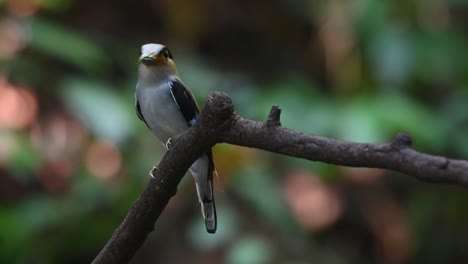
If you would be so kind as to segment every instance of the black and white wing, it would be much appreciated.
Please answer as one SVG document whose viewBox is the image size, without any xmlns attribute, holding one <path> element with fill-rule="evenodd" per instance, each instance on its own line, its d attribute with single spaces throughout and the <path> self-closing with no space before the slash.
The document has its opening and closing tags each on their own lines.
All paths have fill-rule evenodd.
<svg viewBox="0 0 468 264">
<path fill-rule="evenodd" d="M 139 102 L 137 98 L 136 93 L 135 94 L 135 109 L 136 113 L 140 120 L 142 120 L 148 127 L 148 128 L 152 129 L 150 127 L 144 118 L 142 113 L 141 110 Z"/>
<path fill-rule="evenodd" d="M 197 192 L 205 220 L 206 230 L 210 233 L 215 233 L 217 228 L 217 221 L 216 210 L 213 192 L 213 175 L 215 172 L 215 168 L 213 160 L 212 150 L 210 149 L 206 154 L 208 157 L 208 163 L 206 166 L 207 171 L 197 173 L 196 168 L 193 168 L 192 173 L 195 173 L 194 177 L 196 178 Z M 171 92 L 174 99 L 189 126 L 193 126 L 199 116 L 200 110 L 193 95 L 180 80 L 176 79 L 170 83 L 171 87 Z"/>
<path fill-rule="evenodd" d="M 180 80 L 176 79 L 170 82 L 171 89 L 170 90 L 173 98 L 184 117 L 187 122 L 189 126 L 194 126 L 193 125 L 198 118 L 200 110 L 196 101 L 193 95 L 185 86 Z"/>
</svg>

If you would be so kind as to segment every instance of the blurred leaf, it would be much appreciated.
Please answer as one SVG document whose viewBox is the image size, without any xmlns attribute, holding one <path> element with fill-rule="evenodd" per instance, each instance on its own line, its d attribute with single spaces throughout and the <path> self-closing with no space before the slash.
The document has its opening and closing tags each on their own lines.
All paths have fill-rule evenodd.
<svg viewBox="0 0 468 264">
<path fill-rule="evenodd" d="M 38 170 L 42 162 L 40 153 L 32 147 L 32 146 L 27 135 L 18 132 L 15 136 L 17 146 L 14 153 L 13 157 L 12 162 L 8 164 L 9 169 L 11 169 L 17 175 L 23 175 L 28 177 Z M 26 178 L 21 179 L 27 181 L 32 179 Z"/>
<path fill-rule="evenodd" d="M 42 196 L 36 196 L 13 208 L 0 208 L 0 223 L 2 226 L 0 233 L 0 239 L 2 242 L 2 247 L 0 247 L 0 257 L 16 259 L 16 261 L 27 259 L 39 252 L 41 248 L 48 245 L 48 243 L 38 243 L 43 233 L 58 224 L 61 218 L 60 212 L 56 210 L 55 204 L 52 200 Z M 10 252 L 1 252 L 7 250 Z M 14 253 L 14 256 L 9 254 Z"/>
<path fill-rule="evenodd" d="M 321 94 L 315 84 L 301 76 L 295 75 L 288 75 L 269 85 L 264 90 L 268 92 L 258 92 L 255 97 L 254 102 L 247 106 L 254 117 L 262 121 L 266 119 L 270 110 L 273 105 L 279 105 L 282 110 L 281 121 L 283 125 L 292 129 L 304 132 L 324 135 L 329 134 L 333 124 L 333 117 L 336 114 L 330 99 Z"/>
<path fill-rule="evenodd" d="M 46 229 L 59 223 L 63 216 L 57 209 L 56 204 L 53 200 L 46 197 L 34 197 L 34 199 L 31 199 L 24 203 L 18 208 L 18 212 L 19 219 L 23 222 L 23 226 L 28 228 L 28 233 L 36 233 Z"/>
<path fill-rule="evenodd" d="M 269 170 L 269 168 L 262 168 L 258 163 L 253 167 L 249 167 L 237 172 L 233 180 L 233 187 L 246 202 L 256 211 L 269 221 L 281 227 L 286 232 L 296 232 L 298 228 L 297 224 L 294 220 L 289 209 L 284 200 L 279 184 L 275 182 L 274 173 Z"/>
<path fill-rule="evenodd" d="M 230 207 L 228 203 L 223 202 L 221 199 L 217 199 L 216 202 L 217 209 L 218 228 L 216 234 L 209 234 L 206 232 L 204 220 L 200 217 L 196 217 L 189 226 L 188 235 L 188 240 L 191 242 L 192 246 L 202 251 L 208 251 L 218 249 L 226 246 L 230 242 L 232 241 L 239 231 L 239 218 L 235 210 Z"/>
<path fill-rule="evenodd" d="M 337 113 L 334 119 L 338 138 L 340 139 L 357 142 L 367 142 L 374 143 L 383 141 L 385 139 L 384 135 L 384 131 L 379 124 L 380 120 L 378 119 L 368 101 L 364 98 L 358 98 L 342 106 L 339 113 Z"/>
<path fill-rule="evenodd" d="M 441 32 L 433 32 L 417 35 L 417 48 L 416 53 L 418 57 L 418 74 L 424 79 L 428 81 L 438 82 L 445 81 L 451 82 L 456 80 L 462 71 L 462 66 L 464 62 L 463 58 L 458 55 L 463 53 L 466 45 L 458 32 L 449 32 L 443 31 Z"/>
<path fill-rule="evenodd" d="M 408 216 L 411 227 L 411 229 L 416 240 L 416 246 L 430 237 L 429 231 L 434 215 L 434 206 L 437 197 L 434 197 L 431 193 L 427 191 L 420 190 L 413 193 L 408 206 L 409 208 L 409 216 Z"/>
<path fill-rule="evenodd" d="M 399 88 L 406 83 L 412 74 L 414 63 L 414 45 L 413 34 L 404 28 L 396 27 L 388 27 L 383 29 L 373 36 L 369 49 L 370 63 L 374 70 L 377 77 L 385 87 Z"/>
<path fill-rule="evenodd" d="M 395 133 L 400 131 L 407 132 L 415 139 L 414 144 L 417 146 L 423 146 L 427 149 L 434 150 L 441 149 L 446 143 L 443 139 L 447 132 L 447 126 L 446 121 L 438 114 L 421 105 L 412 99 L 402 96 L 394 94 L 386 94 L 377 97 L 373 102 L 374 106 L 371 109 L 376 112 L 380 125 L 384 127 L 388 133 L 388 137 L 393 136 Z"/>
<path fill-rule="evenodd" d="M 447 134 L 451 135 L 448 139 L 452 148 L 462 155 L 461 157 L 464 158 L 468 157 L 468 111 L 466 111 L 466 105 L 468 101 L 468 92 L 465 91 L 461 92 L 461 91 L 453 94 L 448 98 L 446 99 L 444 104 L 441 108 L 441 113 L 447 123 Z"/>
<path fill-rule="evenodd" d="M 232 247 L 228 253 L 226 263 L 231 264 L 263 264 L 272 263 L 274 258 L 275 252 L 273 248 L 264 240 L 259 237 L 253 236 L 245 236 L 236 242 Z"/>
<path fill-rule="evenodd" d="M 128 98 L 127 102 L 122 100 L 106 85 L 102 83 L 89 80 L 79 79 L 67 79 L 62 86 L 62 96 L 67 105 L 85 124 L 96 136 L 104 140 L 113 141 L 119 143 L 124 141 L 132 132 L 134 127 L 133 125 L 137 119 L 132 116 L 134 113 L 128 106 L 133 106 L 133 98 Z"/>
<path fill-rule="evenodd" d="M 217 90 L 223 90 L 218 86 L 226 84 L 225 79 L 217 72 L 208 65 L 204 63 L 204 61 L 199 58 L 190 57 L 189 53 L 188 55 L 180 54 L 177 59 L 177 63 L 178 71 L 185 84 L 192 90 L 199 100 L 205 100 L 205 97 L 211 92 Z"/>
<path fill-rule="evenodd" d="M 0 239 L 1 243 L 0 252 L 0 259 L 4 261 L 10 260 L 12 262 L 20 256 L 17 255 L 25 253 L 23 251 L 27 250 L 26 244 L 31 235 L 29 228 L 22 226 L 22 222 L 16 210 L 18 209 L 4 206 L 0 206 L 0 226 L 2 227 L 0 230 Z"/>
<path fill-rule="evenodd" d="M 71 64 L 86 71 L 96 73 L 108 69 L 108 63 L 104 51 L 92 41 L 83 35 L 70 29 L 52 22 L 41 19 L 35 19 L 31 21 L 31 31 L 32 35 L 31 42 L 32 47 L 50 56 Z"/>
<path fill-rule="evenodd" d="M 360 12 L 356 22 L 356 27 L 363 35 L 368 36 L 378 33 L 381 29 L 385 27 L 388 21 L 392 3 L 391 1 L 369 0 L 371 1 L 364 1 L 367 3 L 363 4 L 361 0 L 361 4 L 357 6 L 359 7 Z"/>
</svg>

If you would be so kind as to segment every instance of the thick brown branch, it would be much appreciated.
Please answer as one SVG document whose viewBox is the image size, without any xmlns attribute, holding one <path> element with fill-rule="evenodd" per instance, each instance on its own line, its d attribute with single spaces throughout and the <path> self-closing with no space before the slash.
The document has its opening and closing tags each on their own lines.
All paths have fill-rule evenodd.
<svg viewBox="0 0 468 264">
<path fill-rule="evenodd" d="M 390 143 L 380 144 L 352 143 L 303 133 L 281 127 L 268 127 L 259 122 L 237 117 L 235 122 L 232 122 L 230 127 L 223 131 L 221 138 L 222 142 L 265 150 L 290 156 L 339 165 L 358 167 L 384 168 L 401 172 L 424 181 L 450 183 L 468 187 L 468 161 L 450 159 L 418 152 L 410 148 L 411 139 L 407 134 L 399 133 Z"/>
<path fill-rule="evenodd" d="M 418 152 L 410 148 L 412 140 L 409 135 L 402 133 L 397 134 L 390 143 L 380 144 L 352 143 L 303 133 L 281 127 L 280 120 L 280 111 L 279 107 L 273 107 L 266 123 L 258 122 L 242 118 L 234 114 L 233 108 L 230 98 L 222 93 L 214 93 L 209 96 L 201 115 L 194 127 L 174 139 L 170 149 L 161 161 L 154 177 L 150 179 L 145 189 L 129 211 L 128 215 L 114 233 L 112 237 L 92 263 L 127 263 L 142 244 L 148 234 L 152 231 L 155 222 L 164 209 L 170 199 L 176 192 L 177 186 L 185 173 L 199 155 L 217 143 L 226 143 L 255 148 L 305 159 L 346 166 L 360 167 L 384 168 L 401 172 L 424 181 L 450 183 L 468 187 L 468 161 L 450 159 Z"/>
<path fill-rule="evenodd" d="M 92 263 L 127 263 L 144 242 L 148 234 L 153 231 L 154 224 L 168 203 L 170 199 L 176 192 L 178 184 L 192 163 L 205 151 L 213 146 L 216 142 L 216 130 L 222 126 L 225 121 L 230 119 L 233 115 L 233 110 L 230 98 L 224 94 L 216 94 L 216 99 L 213 97 L 208 97 L 204 110 L 194 127 L 174 139 L 170 149 L 165 155 L 161 161 L 156 171 L 150 179 L 145 189 L 130 209 L 126 217 L 121 224 L 115 231 L 112 237 Z"/>
</svg>

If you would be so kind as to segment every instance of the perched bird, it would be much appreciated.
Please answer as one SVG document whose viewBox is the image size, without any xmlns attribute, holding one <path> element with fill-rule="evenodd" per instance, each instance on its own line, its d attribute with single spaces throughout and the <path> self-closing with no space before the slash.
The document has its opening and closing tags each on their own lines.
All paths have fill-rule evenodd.
<svg viewBox="0 0 468 264">
<path fill-rule="evenodd" d="M 171 138 L 183 132 L 193 126 L 199 116 L 200 109 L 191 91 L 183 84 L 178 75 L 172 55 L 168 48 L 160 44 L 146 44 L 141 47 L 141 52 L 138 62 L 138 82 L 136 86 L 135 101 L 135 107 L 137 115 L 149 127 L 159 140 L 165 143 L 166 148 L 169 148 Z M 217 220 L 215 204 L 213 192 L 213 174 L 216 173 L 211 150 L 197 159 L 192 165 L 189 170 L 195 180 L 198 197 L 208 233 L 215 233 L 217 228 Z"/>
</svg>

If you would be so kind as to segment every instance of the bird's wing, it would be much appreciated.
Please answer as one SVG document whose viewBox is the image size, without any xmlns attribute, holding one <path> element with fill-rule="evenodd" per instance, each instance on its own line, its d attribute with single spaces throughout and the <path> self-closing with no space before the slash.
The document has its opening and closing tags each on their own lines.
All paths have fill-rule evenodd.
<svg viewBox="0 0 468 264">
<path fill-rule="evenodd" d="M 215 233 L 217 228 L 217 220 L 213 189 L 213 174 L 216 172 L 213 160 L 212 150 L 211 149 L 207 152 L 208 158 L 207 171 L 202 172 L 196 171 L 199 166 L 193 167 L 192 175 L 196 178 L 197 191 L 201 205 L 202 210 L 205 220 L 206 230 L 210 233 Z M 180 80 L 176 79 L 170 82 L 171 87 L 170 91 L 177 105 L 189 126 L 193 126 L 197 119 L 198 119 L 200 110 L 193 95 Z"/>
<path fill-rule="evenodd" d="M 135 94 L 135 109 L 136 113 L 140 120 L 142 120 L 148 127 L 149 128 L 151 129 L 148 124 L 144 118 L 142 113 L 141 110 L 139 102 L 137 98 L 136 93 Z"/>
<path fill-rule="evenodd" d="M 185 86 L 180 80 L 176 79 L 170 82 L 170 90 L 173 98 L 185 119 L 190 126 L 194 126 L 193 125 L 198 118 L 200 110 L 195 99 L 193 95 Z"/>
</svg>

